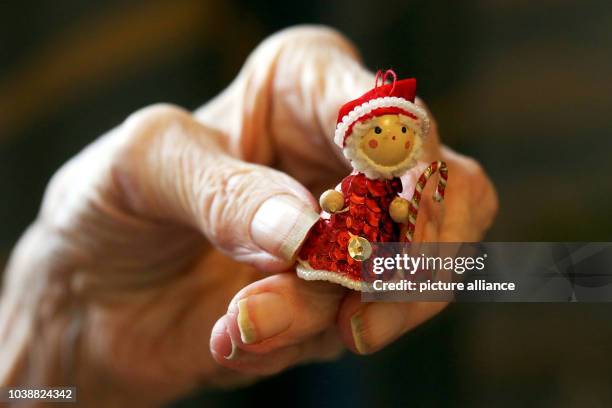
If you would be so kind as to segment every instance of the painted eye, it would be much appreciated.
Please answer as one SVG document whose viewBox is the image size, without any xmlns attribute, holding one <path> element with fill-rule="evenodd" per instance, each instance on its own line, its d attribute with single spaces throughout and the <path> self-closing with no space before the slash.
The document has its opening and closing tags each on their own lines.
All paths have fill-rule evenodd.
<svg viewBox="0 0 612 408">
<path fill-rule="evenodd" d="M 382 129 L 378 126 L 376 126 L 374 130 L 376 134 L 380 134 L 382 131 Z"/>
<path fill-rule="evenodd" d="M 407 129 L 405 126 L 401 128 L 402 132 L 402 133 L 406 133 Z"/>
</svg>

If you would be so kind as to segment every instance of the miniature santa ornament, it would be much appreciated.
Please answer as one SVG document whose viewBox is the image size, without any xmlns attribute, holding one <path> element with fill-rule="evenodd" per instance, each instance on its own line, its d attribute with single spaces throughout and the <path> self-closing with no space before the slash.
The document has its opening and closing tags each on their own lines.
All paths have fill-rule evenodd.
<svg viewBox="0 0 612 408">
<path fill-rule="evenodd" d="M 429 177 L 439 170 L 440 178 L 434 198 L 439 202 L 443 199 L 447 178 L 446 163 L 439 161 L 431 163 L 425 170 L 417 182 L 411 201 L 398 197 L 402 190 L 401 175 L 416 165 L 429 127 L 429 120 L 425 111 L 415 104 L 416 80 L 412 78 L 398 81 L 394 72 L 389 70 L 382 74 L 380 70 L 376 75 L 375 87 L 360 97 L 343 105 L 339 112 L 334 140 L 352 164 L 354 172 L 342 180 L 338 189 L 325 191 L 320 197 L 321 213 L 320 219 L 312 228 L 299 253 L 296 267 L 298 276 L 306 280 L 324 280 L 340 284 L 353 290 L 371 290 L 371 285 L 362 279 L 362 263 L 372 255 L 372 243 L 412 241 L 422 191 Z M 392 83 L 385 83 L 388 76 L 394 77 Z M 377 84 L 381 78 L 382 85 Z"/>
</svg>

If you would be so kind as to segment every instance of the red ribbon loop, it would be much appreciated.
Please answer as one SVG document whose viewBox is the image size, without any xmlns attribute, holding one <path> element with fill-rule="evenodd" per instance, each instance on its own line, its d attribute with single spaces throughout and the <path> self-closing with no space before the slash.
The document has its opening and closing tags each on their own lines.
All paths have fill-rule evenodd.
<svg viewBox="0 0 612 408">
<path fill-rule="evenodd" d="M 389 94 L 390 96 L 393 92 L 394 91 L 397 80 L 397 76 L 395 72 L 393 70 L 390 69 L 386 70 L 382 78 L 384 84 L 387 80 L 388 75 L 392 75 L 393 76 L 393 80 L 391 90 L 390 89 Z"/>
<path fill-rule="evenodd" d="M 382 83 L 383 85 L 385 80 L 384 78 L 382 70 L 379 69 L 376 74 L 375 80 L 375 84 L 374 88 L 377 94 L 379 83 L 378 85 L 379 79 L 382 79 Z"/>
</svg>

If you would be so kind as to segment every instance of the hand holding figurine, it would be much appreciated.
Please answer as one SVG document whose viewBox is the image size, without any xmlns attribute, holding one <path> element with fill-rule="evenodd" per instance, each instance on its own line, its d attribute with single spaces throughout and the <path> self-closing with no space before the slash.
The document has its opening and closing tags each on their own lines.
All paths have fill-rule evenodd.
<svg viewBox="0 0 612 408">
<path fill-rule="evenodd" d="M 75 385 L 79 390 L 79 402 L 87 406 L 149 406 L 171 400 L 199 386 L 236 386 L 303 362 L 333 359 L 345 348 L 364 354 L 375 352 L 444 308 L 444 303 L 361 303 L 358 293 L 324 282 L 308 282 L 298 278 L 291 266 L 308 231 L 320 220 L 315 195 L 334 185 L 349 172 L 349 164 L 331 140 L 339 106 L 371 88 L 375 77 L 360 64 L 354 46 L 336 32 L 318 26 L 288 29 L 266 40 L 254 51 L 233 83 L 226 90 L 195 113 L 162 104 L 135 113 L 68 162 L 50 181 L 39 215 L 14 249 L 7 269 L 0 310 L 0 375 L 3 385 Z M 444 160 L 452 177 L 446 192 L 445 217 L 438 217 L 438 207 L 424 193 L 414 240 L 467 241 L 480 239 L 496 213 L 496 196 L 492 185 L 477 162 L 440 145 L 434 121 L 423 141 L 423 163 Z M 361 130 L 367 134 L 359 150 L 382 167 L 407 159 L 418 146 L 419 123 L 393 115 Z M 405 191 L 412 191 L 422 170 L 418 165 L 403 174 L 401 182 L 369 183 L 364 176 L 355 175 L 355 183 L 341 190 L 362 192 L 369 187 L 392 204 L 384 217 L 391 229 L 382 231 L 386 238 L 396 237 L 395 218 L 403 218 L 403 204 L 393 201 L 402 185 Z M 342 217 L 346 200 L 366 198 L 329 193 L 320 204 L 327 211 Z M 418 100 L 414 101 L 415 112 L 427 112 Z"/>
</svg>

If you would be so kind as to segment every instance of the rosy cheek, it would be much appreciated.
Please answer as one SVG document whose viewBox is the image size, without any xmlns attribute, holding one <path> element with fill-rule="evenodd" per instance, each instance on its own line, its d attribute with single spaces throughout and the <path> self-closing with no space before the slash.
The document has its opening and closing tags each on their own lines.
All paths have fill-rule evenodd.
<svg viewBox="0 0 612 408">
<path fill-rule="evenodd" d="M 378 144 L 378 142 L 374 139 L 370 139 L 368 143 L 369 147 L 373 149 L 377 148 Z"/>
<path fill-rule="evenodd" d="M 409 149 L 410 147 L 410 143 L 408 140 L 405 144 L 405 149 Z"/>
</svg>

